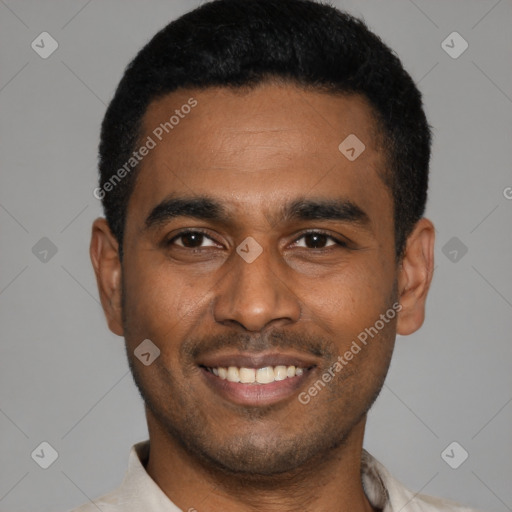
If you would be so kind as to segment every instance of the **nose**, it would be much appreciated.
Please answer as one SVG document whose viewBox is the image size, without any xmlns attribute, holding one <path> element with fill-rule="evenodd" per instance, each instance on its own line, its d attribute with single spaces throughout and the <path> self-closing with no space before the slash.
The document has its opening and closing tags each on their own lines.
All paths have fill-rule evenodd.
<svg viewBox="0 0 512 512">
<path fill-rule="evenodd" d="M 280 259 L 278 255 L 267 249 L 263 249 L 262 253 L 250 263 L 237 253 L 233 255 L 229 270 L 221 281 L 214 302 L 214 316 L 216 321 L 224 325 L 239 324 L 247 331 L 259 332 L 273 324 L 278 324 L 282 325 L 297 322 L 301 315 L 300 300 L 292 289 L 290 270 Z"/>
</svg>

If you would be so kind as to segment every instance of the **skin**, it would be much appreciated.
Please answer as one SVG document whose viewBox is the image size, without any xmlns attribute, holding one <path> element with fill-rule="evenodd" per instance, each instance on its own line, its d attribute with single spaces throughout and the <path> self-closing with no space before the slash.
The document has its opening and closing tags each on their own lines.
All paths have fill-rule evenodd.
<svg viewBox="0 0 512 512">
<path fill-rule="evenodd" d="M 396 334 L 409 335 L 422 325 L 433 266 L 434 227 L 428 219 L 420 219 L 409 237 L 402 261 L 395 259 L 392 196 L 381 178 L 387 163 L 375 137 L 376 126 L 366 99 L 356 95 L 342 96 L 303 90 L 289 84 L 264 83 L 251 91 L 232 91 L 220 88 L 176 91 L 151 104 L 144 118 L 144 139 L 192 96 L 199 104 L 143 159 L 135 188 L 128 205 L 122 265 L 119 260 L 117 242 L 104 219 L 94 221 L 90 252 L 109 329 L 125 339 L 130 366 L 145 402 L 151 449 L 146 470 L 177 507 L 202 511 L 373 511 L 363 492 L 360 476 L 360 460 L 367 412 L 381 388 L 389 366 Z M 244 406 L 221 397 L 206 383 L 197 359 L 213 347 L 216 352 L 239 350 L 252 353 L 276 347 L 283 352 L 305 354 L 316 362 L 300 389 L 290 397 L 270 405 Z M 227 223 L 189 217 L 176 217 L 145 229 L 145 221 L 152 209 L 171 193 L 181 196 L 207 195 L 218 200 L 230 212 Z M 284 204 L 297 198 L 349 200 L 366 213 L 369 222 L 286 219 L 280 215 Z M 308 389 L 351 345 L 352 341 L 398 301 L 403 309 L 306 405 L 299 403 L 298 393 Z M 353 132 L 367 147 L 353 163 L 341 154 L 337 145 Z M 149 366 L 142 365 L 132 352 L 147 337 L 160 348 L 160 356 Z M 249 235 L 262 247 L 262 254 L 249 264 L 238 255 L 235 248 Z M 185 228 L 203 229 L 210 238 L 180 238 L 164 245 Z M 326 231 L 328 238 L 305 234 L 313 230 Z M 346 241 L 346 246 L 337 245 L 329 236 Z"/>
</svg>

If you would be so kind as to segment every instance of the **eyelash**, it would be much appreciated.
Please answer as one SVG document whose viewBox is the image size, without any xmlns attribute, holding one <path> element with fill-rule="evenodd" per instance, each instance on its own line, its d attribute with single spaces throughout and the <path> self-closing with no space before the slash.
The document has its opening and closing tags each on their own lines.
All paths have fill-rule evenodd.
<svg viewBox="0 0 512 512">
<path fill-rule="evenodd" d="M 339 247 L 346 248 L 348 247 L 348 243 L 343 240 L 335 237 L 331 235 L 327 232 L 320 230 L 310 230 L 302 233 L 299 237 L 295 239 L 294 243 L 308 235 L 324 235 L 329 239 L 335 242 Z M 164 243 L 167 247 L 173 245 L 174 241 L 187 234 L 201 234 L 213 242 L 217 243 L 206 231 L 199 229 L 188 229 L 181 231 Z M 178 246 L 183 249 L 188 249 L 194 251 L 198 251 L 204 249 L 200 247 L 194 248 L 189 248 Z M 309 249 L 310 251 L 314 250 L 319 251 L 327 250 L 334 246 L 325 247 L 316 249 Z"/>
</svg>

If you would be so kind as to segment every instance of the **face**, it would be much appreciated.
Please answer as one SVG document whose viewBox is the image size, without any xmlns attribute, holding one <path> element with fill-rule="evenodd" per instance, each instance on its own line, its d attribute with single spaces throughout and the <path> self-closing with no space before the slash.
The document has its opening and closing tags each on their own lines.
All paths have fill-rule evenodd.
<svg viewBox="0 0 512 512">
<path fill-rule="evenodd" d="M 358 95 L 340 96 L 302 90 L 290 85 L 264 84 L 247 93 L 218 88 L 175 92 L 151 104 L 144 118 L 143 143 L 151 138 L 155 144 L 141 160 L 139 175 L 128 206 L 122 268 L 112 259 L 99 274 L 107 249 L 92 249 L 103 301 L 111 329 L 125 338 L 130 367 L 147 406 L 149 421 L 158 423 L 170 439 L 204 464 L 231 472 L 270 475 L 292 470 L 324 456 L 346 441 L 355 425 L 360 425 L 382 386 L 389 365 L 400 315 L 398 301 L 407 303 L 414 280 L 410 265 L 399 265 L 395 257 L 392 195 L 381 179 L 387 163 L 375 140 L 375 125 L 368 103 Z M 366 146 L 357 159 L 349 158 L 337 148 L 352 133 Z M 161 352 L 147 367 L 133 353 L 148 338 Z M 168 134 L 161 126 L 179 109 L 181 114 Z M 98 239 L 112 237 L 98 223 Z M 413 331 L 423 320 L 416 313 Z M 115 308 L 116 297 L 123 301 Z"/>
</svg>

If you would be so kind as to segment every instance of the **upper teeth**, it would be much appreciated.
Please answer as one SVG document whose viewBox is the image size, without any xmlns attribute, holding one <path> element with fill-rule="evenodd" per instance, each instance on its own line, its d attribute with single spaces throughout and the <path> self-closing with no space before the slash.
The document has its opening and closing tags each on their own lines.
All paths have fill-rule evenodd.
<svg viewBox="0 0 512 512">
<path fill-rule="evenodd" d="M 264 384 L 282 380 L 296 376 L 303 375 L 304 369 L 300 367 L 279 365 L 274 367 L 270 366 L 256 369 L 255 368 L 239 367 L 232 366 L 228 367 L 222 367 L 206 368 L 212 373 L 221 378 L 231 382 L 254 383 Z"/>
</svg>

